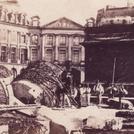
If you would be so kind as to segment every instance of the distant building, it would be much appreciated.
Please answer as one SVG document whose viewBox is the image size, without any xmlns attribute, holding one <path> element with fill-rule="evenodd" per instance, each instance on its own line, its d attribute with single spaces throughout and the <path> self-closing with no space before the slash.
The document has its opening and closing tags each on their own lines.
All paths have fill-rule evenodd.
<svg viewBox="0 0 134 134">
<path fill-rule="evenodd" d="M 134 22 L 134 6 L 132 4 L 128 3 L 126 7 L 121 7 L 105 6 L 107 7 L 99 10 L 98 9 L 97 17 L 96 21 L 98 26 L 104 25 L 115 24 L 133 24 Z"/>
<path fill-rule="evenodd" d="M 42 29 L 42 39 L 43 37 L 42 49 L 43 53 L 42 54 L 42 58 L 43 60 L 56 63 L 64 67 L 65 67 L 66 63 L 66 61 L 69 61 L 71 63 L 71 67 L 74 69 L 77 69 L 81 74 L 81 79 L 84 72 L 84 68 L 85 52 L 84 47 L 81 46 L 80 43 L 83 42 L 84 38 L 84 31 L 83 26 L 67 18 L 63 17 L 64 18 L 61 18 L 43 26 Z M 77 78 L 80 77 L 77 73 Z"/>
<path fill-rule="evenodd" d="M 133 91 L 134 85 L 134 33 L 134 27 L 133 23 L 128 24 L 124 23 L 117 23 L 107 24 L 100 25 L 100 24 L 104 18 L 105 17 L 100 17 L 100 20 L 97 21 L 98 25 L 91 27 L 87 25 L 86 24 L 85 33 L 85 39 L 83 43 L 82 43 L 85 48 L 85 81 L 90 83 L 91 84 L 96 84 L 98 81 L 104 84 L 105 87 L 111 85 L 109 84 L 125 85 L 128 90 L 130 92 L 129 96 L 134 95 L 132 91 Z M 124 17 L 122 13 L 129 10 L 128 6 L 124 8 L 117 8 L 107 9 L 106 12 L 104 10 L 104 15 L 107 20 L 111 17 L 113 21 L 117 16 L 117 15 L 121 15 L 120 16 L 119 18 L 123 17 L 126 18 L 126 16 Z M 134 12 L 127 12 L 127 15 L 131 15 L 131 20 L 133 17 L 132 13 L 133 14 Z M 133 6 L 130 10 L 134 10 Z"/>
</svg>

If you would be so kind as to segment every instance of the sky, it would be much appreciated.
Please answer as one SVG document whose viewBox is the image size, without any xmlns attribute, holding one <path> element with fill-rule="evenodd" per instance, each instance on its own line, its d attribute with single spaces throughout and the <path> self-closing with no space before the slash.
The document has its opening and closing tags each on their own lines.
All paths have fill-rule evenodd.
<svg viewBox="0 0 134 134">
<path fill-rule="evenodd" d="M 86 23 L 86 19 L 90 18 L 91 17 L 96 17 L 97 11 L 99 9 L 106 7 L 106 5 L 111 5 L 119 7 L 121 6 L 125 6 L 127 5 L 127 1 L 134 1 L 134 0 L 19 0 L 20 5 L 23 10 L 28 14 L 31 16 L 32 15 L 39 15 L 41 19 L 41 24 L 43 25 L 62 17 L 66 17 L 78 23 L 83 25 Z"/>
</svg>

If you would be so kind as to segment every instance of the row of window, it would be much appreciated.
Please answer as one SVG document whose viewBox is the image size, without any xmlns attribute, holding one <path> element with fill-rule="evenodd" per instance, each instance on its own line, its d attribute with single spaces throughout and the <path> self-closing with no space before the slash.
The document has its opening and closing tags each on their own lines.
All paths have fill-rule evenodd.
<svg viewBox="0 0 134 134">
<path fill-rule="evenodd" d="M 51 46 L 54 44 L 54 36 L 52 35 L 47 35 L 46 41 L 46 45 Z M 59 44 L 62 46 L 66 46 L 68 38 L 65 36 L 60 36 L 59 40 Z M 81 37 L 76 36 L 74 37 L 73 38 L 73 42 L 72 40 L 73 45 L 79 45 L 79 43 L 83 41 L 83 38 Z"/>
<path fill-rule="evenodd" d="M 1 34 L 0 39 L 0 41 L 3 42 L 7 42 L 9 39 L 9 35 L 10 37 L 10 41 L 11 43 L 15 43 L 16 45 L 18 39 L 19 44 L 20 43 L 26 43 L 26 37 L 27 35 L 19 33 L 20 32 L 12 31 L 13 32 L 6 30 L 0 30 L 0 36 Z"/>
<path fill-rule="evenodd" d="M 36 49 L 32 49 L 31 52 L 31 60 L 34 61 L 38 60 L 38 50 Z"/>
<path fill-rule="evenodd" d="M 0 30 L 0 36 L 1 34 L 0 39 L 0 41 L 3 42 L 7 42 L 9 34 L 11 35 L 10 38 L 10 43 L 16 44 L 17 42 L 22 43 L 27 43 L 28 39 L 27 36 L 29 35 L 25 34 L 22 34 L 18 32 L 14 31 L 10 32 L 12 31 L 3 30 Z M 46 44 L 49 46 L 53 46 L 54 44 L 54 36 L 52 35 L 48 35 L 46 39 Z M 68 38 L 65 36 L 60 36 L 59 40 L 59 44 L 62 46 L 66 46 L 66 45 L 68 42 Z M 83 41 L 83 37 L 75 36 L 74 38 L 73 36 L 72 43 L 74 45 L 79 45 L 79 43 Z M 31 41 L 31 45 L 37 45 L 39 41 L 38 36 L 39 35 L 32 35 L 31 38 L 30 43 Z"/>
<path fill-rule="evenodd" d="M 50 62 L 53 61 L 54 57 L 54 53 L 52 49 L 47 49 L 45 52 L 45 60 Z M 58 53 L 58 61 L 61 62 L 65 62 L 67 59 L 67 54 L 66 50 L 59 50 Z M 72 62 L 75 63 L 79 63 L 80 61 L 80 51 L 78 50 L 73 50 L 72 53 Z"/>
<path fill-rule="evenodd" d="M 122 19 L 124 20 L 120 19 L 116 19 L 118 20 L 113 19 L 109 20 L 110 19 L 103 21 L 102 20 L 101 24 L 127 24 L 132 23 L 128 20 Z"/>
<path fill-rule="evenodd" d="M 9 48 L 5 46 L 1 46 L 1 56 L 0 60 L 3 62 L 7 62 L 8 60 L 9 55 L 10 55 L 11 63 L 17 63 L 17 57 L 19 57 L 21 64 L 25 64 L 27 61 L 27 49 L 22 49 L 18 50 L 14 47 L 10 48 L 10 51 Z M 52 49 L 47 49 L 45 52 L 45 60 L 47 61 L 51 61 L 49 62 L 53 61 L 54 57 L 54 53 Z M 72 62 L 75 63 L 79 63 L 80 61 L 80 51 L 78 50 L 73 50 L 72 53 Z M 67 60 L 67 54 L 66 50 L 59 50 L 58 53 L 58 58 L 59 62 L 63 62 Z M 38 60 L 38 50 L 36 49 L 32 49 L 31 52 L 31 60 L 34 61 Z"/>
<path fill-rule="evenodd" d="M 10 36 L 10 43 L 11 43 L 15 44 L 13 43 L 17 44 L 17 42 L 20 43 L 27 43 L 28 39 L 27 35 L 28 36 L 27 34 L 21 34 L 20 32 L 12 31 L 13 32 L 6 30 L 0 30 L 0 36 L 1 34 L 0 38 L 0 42 L 7 42 L 9 39 L 9 34 Z M 30 41 L 32 45 L 37 45 L 38 43 L 38 35 L 32 35 L 31 37 L 31 41 Z"/>
<path fill-rule="evenodd" d="M 5 47 L 7 46 L 2 46 L 1 49 L 1 61 L 3 62 L 7 62 L 8 61 L 8 57 L 10 54 L 11 63 L 17 63 L 17 58 L 19 54 L 17 56 L 17 49 L 14 47 L 10 48 L 10 51 L 9 48 Z M 27 49 L 20 49 L 20 62 L 23 64 L 25 64 L 27 60 Z"/>
<path fill-rule="evenodd" d="M 62 49 L 58 51 L 58 61 L 62 63 L 66 61 L 67 59 L 67 54 L 68 54 L 66 50 L 62 50 Z M 54 51 L 51 49 L 47 49 L 45 52 L 45 60 L 51 62 L 53 62 L 54 58 Z M 80 50 L 72 50 L 72 62 L 75 63 L 79 63 L 80 61 Z M 36 49 L 31 49 L 31 60 L 34 61 L 38 60 L 38 50 Z"/>
</svg>

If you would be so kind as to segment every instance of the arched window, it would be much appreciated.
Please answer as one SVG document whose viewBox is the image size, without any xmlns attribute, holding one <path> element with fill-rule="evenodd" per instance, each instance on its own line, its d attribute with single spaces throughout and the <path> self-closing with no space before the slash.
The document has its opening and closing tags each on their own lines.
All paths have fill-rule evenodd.
<svg viewBox="0 0 134 134">
<path fill-rule="evenodd" d="M 11 55 L 11 61 L 12 63 L 16 63 L 17 62 L 16 58 L 17 50 L 15 47 L 12 47 L 10 51 Z"/>
<path fill-rule="evenodd" d="M 127 21 L 124 19 L 123 18 L 122 24 L 127 24 Z"/>
<path fill-rule="evenodd" d="M 18 23 L 21 23 L 21 13 L 19 13 L 17 17 L 18 21 Z"/>
<path fill-rule="evenodd" d="M 37 45 L 38 43 L 38 35 L 33 35 L 32 38 L 32 43 L 33 45 Z"/>
<path fill-rule="evenodd" d="M 27 49 L 22 48 L 20 52 L 21 52 L 20 56 L 21 54 L 20 61 L 21 59 L 21 64 L 26 64 L 28 59 L 27 57 L 28 53 Z"/>
<path fill-rule="evenodd" d="M 25 25 L 26 23 L 26 15 L 24 13 L 22 16 L 22 24 Z"/>
<path fill-rule="evenodd" d="M 7 62 L 7 47 L 5 46 L 1 46 L 1 61 L 3 62 Z"/>
<path fill-rule="evenodd" d="M 79 36 L 75 36 L 73 39 L 73 45 L 79 45 L 80 40 Z"/>
<path fill-rule="evenodd" d="M 53 50 L 51 49 L 47 49 L 45 52 L 45 56 L 46 56 L 45 60 L 49 62 L 52 62 L 53 60 Z"/>
<path fill-rule="evenodd" d="M 110 20 L 110 24 L 114 24 L 114 20 Z"/>
<path fill-rule="evenodd" d="M 121 20 L 117 19 L 118 22 Z"/>
<path fill-rule="evenodd" d="M 39 26 L 40 24 L 40 20 L 39 16 L 34 16 L 31 18 L 32 22 L 32 26 Z"/>
<path fill-rule="evenodd" d="M 47 43 L 45 43 L 49 46 L 53 46 L 53 35 L 47 35 Z"/>
<path fill-rule="evenodd" d="M 73 52 L 72 59 L 73 63 L 79 63 L 80 58 L 80 54 L 79 50 L 73 50 L 72 54 Z"/>
<path fill-rule="evenodd" d="M 23 34 L 21 36 L 21 43 L 26 43 L 26 36 L 27 35 Z"/>
<path fill-rule="evenodd" d="M 59 50 L 59 57 L 58 58 L 61 63 L 65 62 L 66 60 L 66 50 L 65 49 L 61 50 L 63 49 Z"/>
<path fill-rule="evenodd" d="M 95 19 L 92 17 L 86 20 L 87 22 L 86 26 L 87 25 L 89 27 L 93 27 L 95 24 Z"/>
<path fill-rule="evenodd" d="M 64 35 L 63 34 L 60 38 L 60 46 L 66 46 L 66 36 Z"/>
<path fill-rule="evenodd" d="M 8 18 L 9 23 L 10 22 L 12 17 L 12 13 L 9 13 L 7 14 Z"/>
</svg>

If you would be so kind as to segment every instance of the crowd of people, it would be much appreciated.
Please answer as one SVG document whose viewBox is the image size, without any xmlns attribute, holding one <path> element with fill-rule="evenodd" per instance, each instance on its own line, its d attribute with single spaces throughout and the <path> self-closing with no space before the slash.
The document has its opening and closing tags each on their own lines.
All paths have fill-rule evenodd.
<svg viewBox="0 0 134 134">
<path fill-rule="evenodd" d="M 62 73 L 61 80 L 62 86 L 58 85 L 57 84 L 56 88 L 52 88 L 54 89 L 53 91 L 54 97 L 53 97 L 51 102 L 52 102 L 51 106 L 58 107 L 66 107 L 66 106 L 70 107 L 73 105 L 71 104 L 76 104 L 78 108 L 82 107 L 83 106 L 89 106 L 91 103 L 91 95 L 95 96 L 96 102 L 98 105 L 102 104 L 102 97 L 104 94 L 104 92 L 108 91 L 109 93 L 107 94 L 109 98 L 114 98 L 114 96 L 118 94 L 119 100 L 120 101 L 123 96 L 127 94 L 127 92 L 124 87 L 123 85 L 112 84 L 108 87 L 107 87 L 100 82 L 99 80 L 94 83 L 81 83 L 78 85 L 73 85 L 72 80 L 73 82 L 72 77 L 70 72 L 65 71 Z"/>
<path fill-rule="evenodd" d="M 125 89 L 123 85 L 113 85 L 106 88 L 106 87 L 104 88 L 103 84 L 99 82 L 97 82 L 97 83 L 91 86 L 90 84 L 80 84 L 79 86 L 75 87 L 70 87 L 70 91 L 67 93 L 67 90 L 65 94 L 64 92 L 61 93 L 62 90 L 58 90 L 57 90 L 56 95 L 57 93 L 57 100 L 56 105 L 62 107 L 64 107 L 66 105 L 71 106 L 70 100 L 68 99 L 68 95 L 66 95 L 69 93 L 73 99 L 74 99 L 78 106 L 78 108 L 82 107 L 83 106 L 89 106 L 91 103 L 91 95 L 95 95 L 96 97 L 96 101 L 99 106 L 102 102 L 102 96 L 103 96 L 105 91 L 108 91 L 108 97 L 110 98 L 114 98 L 118 93 L 119 101 L 121 101 L 121 99 L 124 95 L 128 94 L 126 89 Z M 61 92 L 59 93 L 58 91 L 59 91 Z"/>
<path fill-rule="evenodd" d="M 71 104 L 69 103 L 71 103 L 68 97 L 70 95 L 77 104 L 79 109 L 82 106 L 89 106 L 90 104 L 91 92 L 94 92 L 96 95 L 98 99 L 96 100 L 98 100 L 98 104 L 102 103 L 101 102 L 101 97 L 104 93 L 104 89 L 101 83 L 97 83 L 97 85 L 96 83 L 92 89 L 89 85 L 90 84 L 78 84 L 80 85 L 75 87 L 69 86 L 71 87 L 67 86 L 67 88 L 65 87 L 67 89 L 60 89 L 60 87 L 57 87 L 57 89 L 55 91 L 56 98 L 55 103 L 56 107 L 64 107 L 66 105 L 71 106 Z"/>
<path fill-rule="evenodd" d="M 101 97 L 104 93 L 104 88 L 101 83 L 97 83 L 97 85 L 96 83 L 92 89 L 89 85 L 90 84 L 80 84 L 78 88 L 74 88 L 75 92 L 75 93 L 74 97 L 77 102 L 79 106 L 79 107 L 84 106 L 89 106 L 91 101 L 90 102 L 91 98 L 91 93 L 94 93 L 97 97 L 97 103 L 100 104 L 101 102 Z"/>
</svg>

